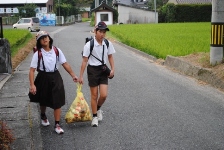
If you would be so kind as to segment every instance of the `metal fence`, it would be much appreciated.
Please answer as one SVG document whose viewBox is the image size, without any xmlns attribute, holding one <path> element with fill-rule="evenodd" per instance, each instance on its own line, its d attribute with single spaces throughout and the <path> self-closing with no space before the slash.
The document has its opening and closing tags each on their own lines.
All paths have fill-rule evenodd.
<svg viewBox="0 0 224 150">
<path fill-rule="evenodd" d="M 77 14 L 79 15 L 73 15 L 65 17 L 61 16 L 56 16 L 56 25 L 55 23 L 56 27 L 58 25 L 64 25 L 71 24 L 77 22 L 81 22 L 82 20 L 81 14 Z M 5 25 L 12 25 L 17 22 L 19 21 L 20 17 L 2 17 L 2 24 Z"/>
<path fill-rule="evenodd" d="M 2 17 L 2 24 L 5 25 L 11 25 L 15 23 L 19 20 L 19 17 Z"/>
</svg>

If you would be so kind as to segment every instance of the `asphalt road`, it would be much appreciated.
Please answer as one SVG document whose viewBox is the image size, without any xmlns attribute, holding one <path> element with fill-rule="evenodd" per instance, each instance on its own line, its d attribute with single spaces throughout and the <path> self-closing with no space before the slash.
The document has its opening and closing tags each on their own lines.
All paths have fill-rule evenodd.
<svg viewBox="0 0 224 150">
<path fill-rule="evenodd" d="M 214 88 L 204 84 L 200 84 L 194 79 L 181 75 L 151 61 L 142 56 L 131 51 L 127 48 L 117 43 L 113 43 L 116 50 L 116 54 L 114 54 L 115 64 L 115 77 L 109 81 L 109 94 L 107 100 L 102 108 L 104 112 L 104 118 L 97 128 L 90 127 L 90 122 L 66 124 L 64 118 L 67 111 L 76 96 L 76 85 L 66 71 L 61 66 L 60 70 L 64 81 L 66 93 L 66 105 L 62 107 L 62 117 L 61 122 L 65 133 L 62 135 L 58 135 L 54 132 L 53 123 L 54 125 L 53 109 L 47 109 L 47 115 L 51 124 L 49 127 L 41 127 L 41 132 L 44 150 L 141 150 L 151 150 L 190 149 L 188 150 L 224 149 L 224 106 L 224 93 Z M 78 76 L 81 63 L 81 53 L 86 37 L 91 35 L 89 31 L 93 28 L 87 23 L 77 23 L 73 25 L 61 27 L 42 27 L 42 30 L 48 30 L 54 39 L 54 45 L 62 49 L 68 61 L 75 72 Z M 88 83 L 86 77 L 83 87 L 83 92 L 88 104 L 90 97 Z"/>
</svg>

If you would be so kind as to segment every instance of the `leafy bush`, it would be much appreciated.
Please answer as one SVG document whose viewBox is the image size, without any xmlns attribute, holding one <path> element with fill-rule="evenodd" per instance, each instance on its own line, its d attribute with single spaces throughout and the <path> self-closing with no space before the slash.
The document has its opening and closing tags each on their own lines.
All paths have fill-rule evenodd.
<svg viewBox="0 0 224 150">
<path fill-rule="evenodd" d="M 115 10 L 115 12 L 113 14 L 113 21 L 114 25 L 116 23 L 118 23 L 118 15 L 119 15 L 117 10 Z"/>
<path fill-rule="evenodd" d="M 159 14 L 159 22 L 207 22 L 211 20 L 212 5 L 210 4 L 182 4 L 176 5 L 172 3 L 167 3 L 167 4 L 161 7 L 158 12 Z"/>
<path fill-rule="evenodd" d="M 0 122 L 0 149 L 2 150 L 6 150 L 10 149 L 10 145 L 15 139 L 11 131 L 7 126 L 5 122 L 1 121 Z"/>
<path fill-rule="evenodd" d="M 95 25 L 95 16 L 93 12 L 91 15 L 91 19 L 90 26 L 94 27 Z"/>
</svg>

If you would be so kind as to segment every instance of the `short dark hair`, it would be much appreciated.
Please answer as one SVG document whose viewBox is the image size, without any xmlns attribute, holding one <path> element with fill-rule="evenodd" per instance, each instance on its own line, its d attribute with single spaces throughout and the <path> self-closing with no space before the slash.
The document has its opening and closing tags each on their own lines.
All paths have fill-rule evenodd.
<svg viewBox="0 0 224 150">
<path fill-rule="evenodd" d="M 97 28 L 95 29 L 97 33 L 98 30 L 103 30 L 108 31 L 105 29 L 101 29 Z"/>
<path fill-rule="evenodd" d="M 36 45 L 37 49 L 41 49 L 42 47 L 41 42 L 40 44 L 40 39 L 38 39 L 36 43 Z M 53 39 L 48 35 L 47 35 L 49 38 L 50 39 L 49 44 L 49 48 L 52 48 L 53 44 Z"/>
</svg>

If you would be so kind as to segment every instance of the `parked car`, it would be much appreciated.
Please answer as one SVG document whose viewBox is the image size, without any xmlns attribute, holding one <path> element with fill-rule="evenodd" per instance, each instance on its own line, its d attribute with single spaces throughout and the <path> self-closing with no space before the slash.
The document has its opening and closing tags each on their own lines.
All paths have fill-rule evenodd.
<svg viewBox="0 0 224 150">
<path fill-rule="evenodd" d="M 34 31 L 38 31 L 36 32 L 40 31 L 40 27 L 39 18 L 33 17 L 29 18 L 21 18 L 17 23 L 13 24 L 13 28 L 16 29 L 27 29 L 31 32 Z"/>
</svg>

